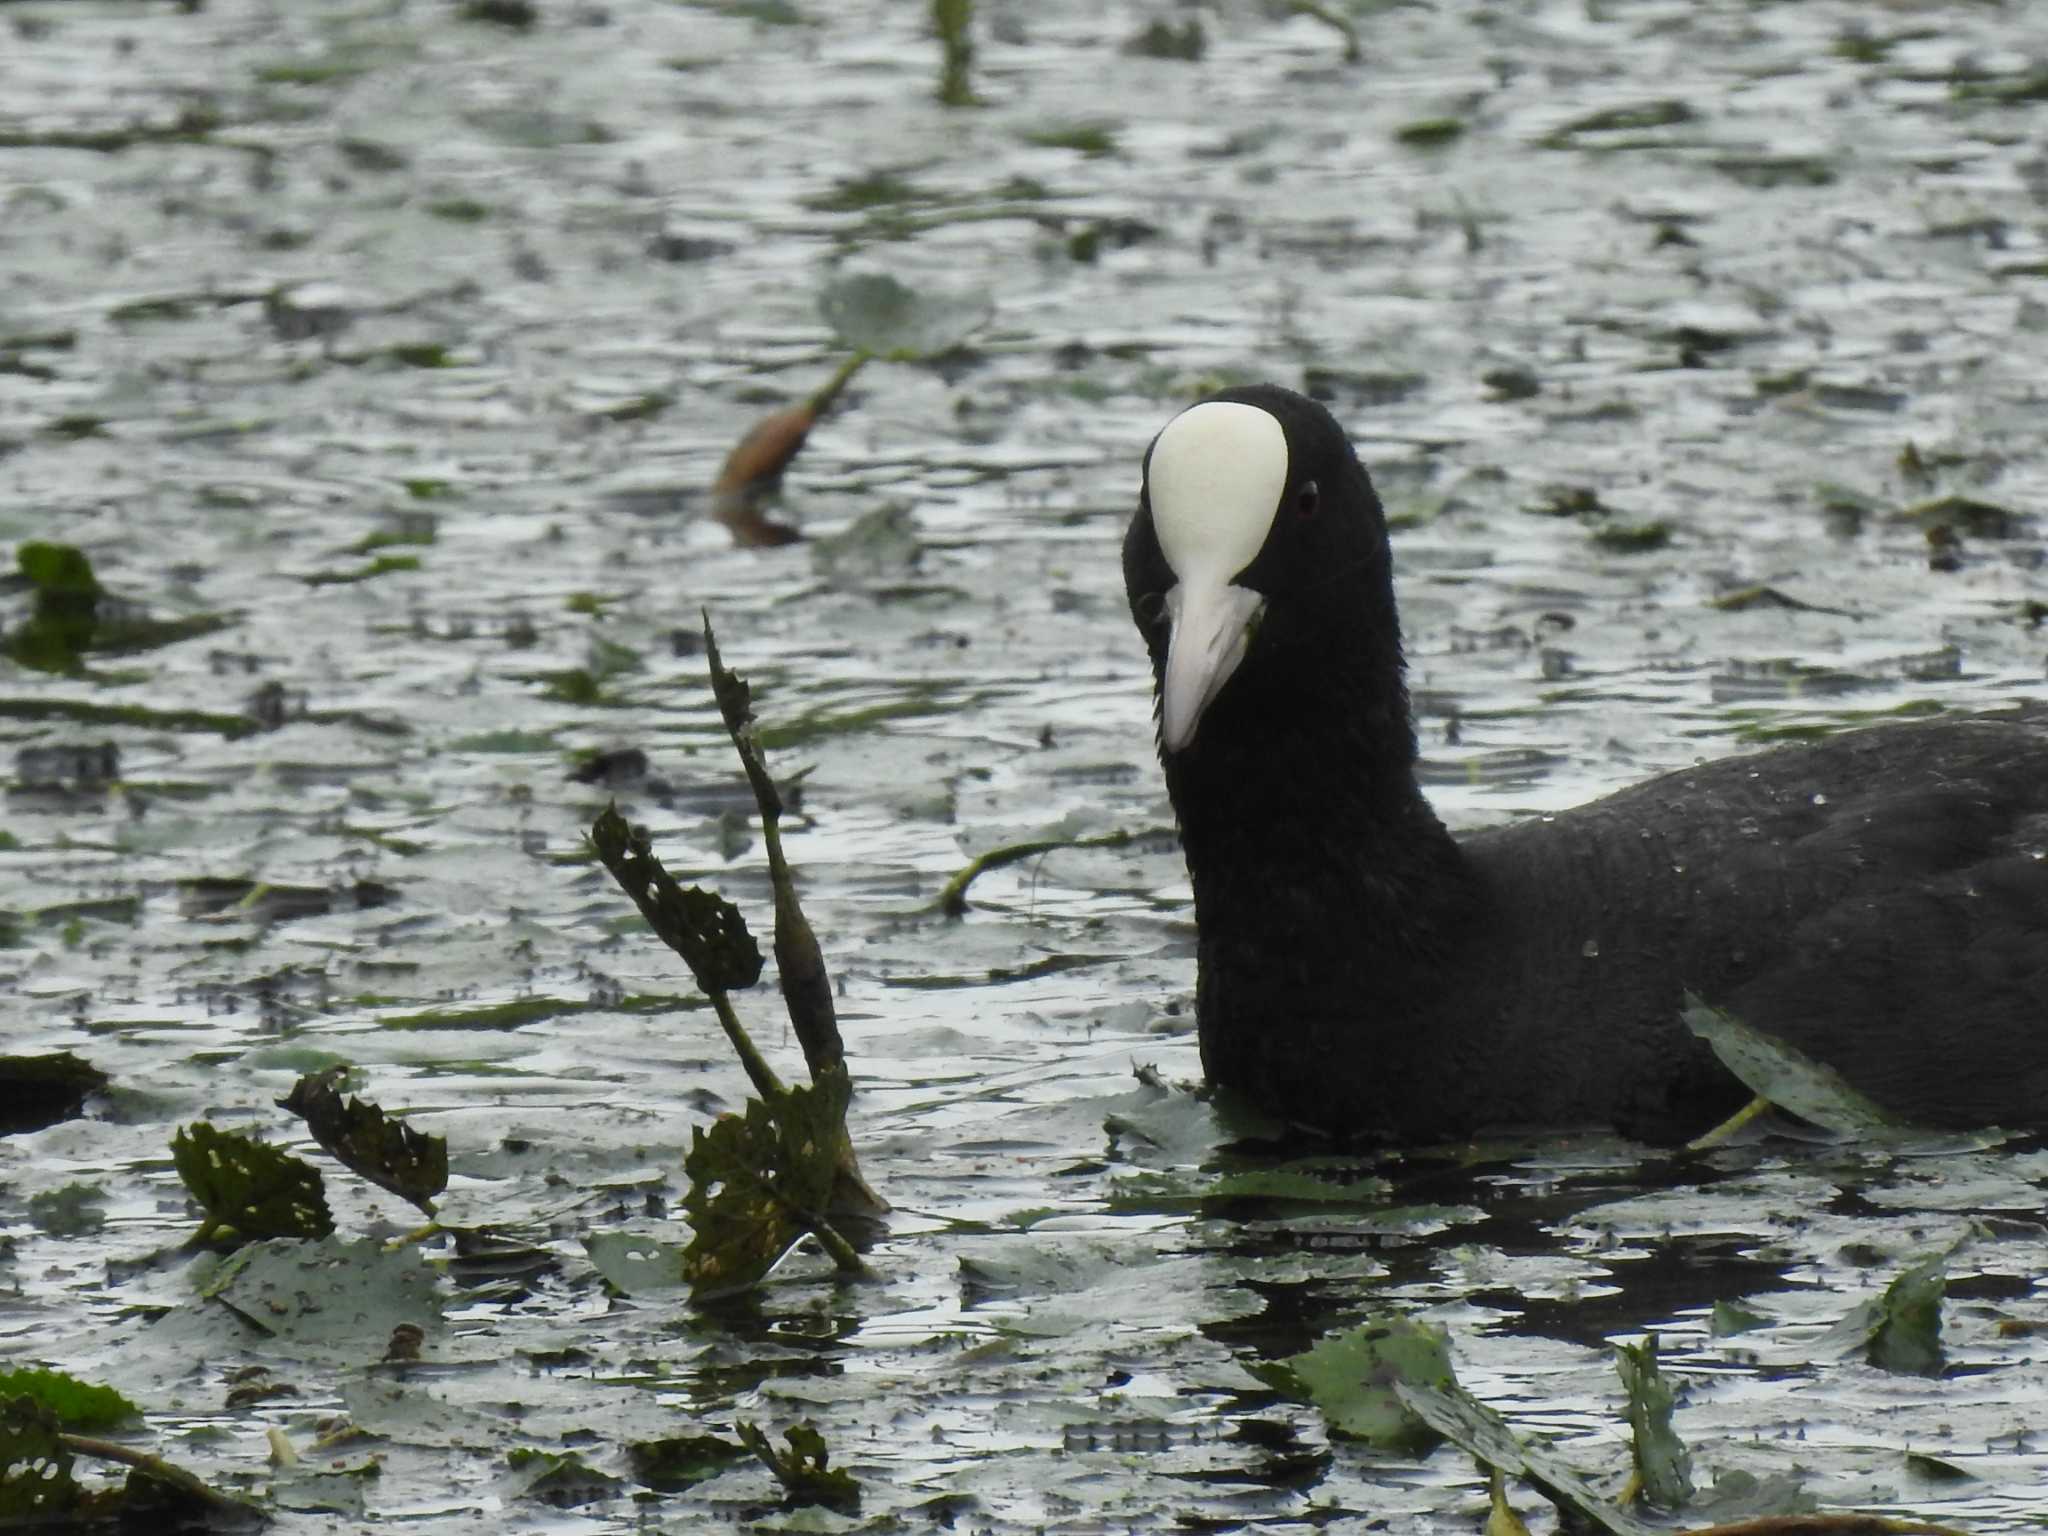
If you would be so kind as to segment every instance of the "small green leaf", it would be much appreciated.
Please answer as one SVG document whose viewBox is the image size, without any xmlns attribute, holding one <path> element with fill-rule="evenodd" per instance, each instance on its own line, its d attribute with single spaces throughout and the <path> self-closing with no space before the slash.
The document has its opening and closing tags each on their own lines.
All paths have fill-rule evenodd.
<svg viewBox="0 0 2048 1536">
<path fill-rule="evenodd" d="M 416 1131 L 400 1120 L 389 1118 L 376 1104 L 352 1097 L 344 1103 L 339 1085 L 348 1068 L 332 1067 L 323 1072 L 301 1077 L 280 1105 L 302 1117 L 317 1142 L 338 1161 L 371 1182 L 413 1203 L 430 1216 L 434 1213 L 433 1199 L 445 1190 L 449 1174 L 446 1138 Z"/>
<path fill-rule="evenodd" d="M 1715 1303 L 1711 1314 L 1710 1331 L 1715 1338 L 1732 1336 L 1767 1325 L 1771 1320 L 1767 1315 L 1744 1306 L 1740 1303 L 1722 1300 Z"/>
<path fill-rule="evenodd" d="M 737 1437 L 770 1471 L 783 1486 L 787 1501 L 798 1504 L 820 1504 L 845 1511 L 858 1505 L 861 1496 L 857 1482 L 844 1469 L 828 1470 L 829 1453 L 822 1436 L 809 1420 L 785 1431 L 789 1452 L 778 1451 L 756 1424 L 740 1420 L 734 1426 Z"/>
<path fill-rule="evenodd" d="M 170 1148 L 179 1175 L 206 1215 L 195 1242 L 234 1244 L 263 1238 L 322 1238 L 334 1230 L 319 1171 L 299 1158 L 237 1134 L 220 1132 L 202 1120 L 179 1130 Z"/>
<path fill-rule="evenodd" d="M 31 1398 L 54 1415 L 66 1431 L 96 1433 L 140 1419 L 141 1409 L 110 1387 L 83 1382 L 61 1371 L 26 1368 L 0 1372 L 0 1399 Z"/>
<path fill-rule="evenodd" d="M 1439 1328 L 1398 1316 L 1325 1339 L 1307 1351 L 1272 1365 L 1253 1367 L 1254 1373 L 1279 1389 L 1314 1403 L 1336 1434 L 1366 1442 L 1377 1449 L 1420 1456 L 1436 1443 L 1439 1436 L 1405 1407 L 1394 1389 L 1402 1383 L 1433 1388 L 1456 1389 L 1455 1375 L 1448 1354 L 1447 1335 Z"/>
<path fill-rule="evenodd" d="M 1724 1065 L 1756 1095 L 1795 1115 L 1830 1130 L 1849 1135 L 1904 1128 L 1901 1123 L 1849 1085 L 1834 1068 L 1808 1058 L 1784 1042 L 1753 1029 L 1688 992 L 1682 1016 L 1691 1033 L 1707 1042 Z"/>
<path fill-rule="evenodd" d="M 827 285 L 820 297 L 820 313 L 842 343 L 858 352 L 893 360 L 913 360 L 949 351 L 986 323 L 993 313 L 993 302 L 986 291 L 978 289 L 949 293 L 912 289 L 888 274 L 843 275 Z"/>
<path fill-rule="evenodd" d="M 107 1221 L 104 1208 L 105 1192 L 100 1185 L 73 1183 L 56 1190 L 40 1192 L 29 1198 L 29 1218 L 40 1231 L 59 1237 L 76 1236 L 99 1229 Z"/>
<path fill-rule="evenodd" d="M 1691 1455 L 1670 1424 L 1675 1401 L 1673 1390 L 1658 1366 L 1656 1338 L 1652 1335 L 1641 1346 L 1617 1345 L 1616 1368 L 1628 1398 L 1627 1415 L 1632 1434 L 1632 1451 L 1636 1472 L 1646 1500 L 1662 1509 L 1679 1509 L 1691 1500 L 1694 1490 Z"/>
</svg>

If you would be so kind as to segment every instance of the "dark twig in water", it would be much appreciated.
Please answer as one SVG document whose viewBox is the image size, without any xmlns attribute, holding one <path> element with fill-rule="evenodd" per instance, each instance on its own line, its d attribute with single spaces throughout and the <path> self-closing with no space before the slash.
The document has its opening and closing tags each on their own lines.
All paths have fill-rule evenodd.
<svg viewBox="0 0 2048 1536">
<path fill-rule="evenodd" d="M 60 1431 L 58 1441 L 74 1455 L 121 1464 L 131 1468 L 201 1504 L 225 1525 L 251 1526 L 266 1523 L 267 1517 L 258 1507 L 213 1489 L 196 1475 L 157 1456 L 120 1443 Z"/>
</svg>

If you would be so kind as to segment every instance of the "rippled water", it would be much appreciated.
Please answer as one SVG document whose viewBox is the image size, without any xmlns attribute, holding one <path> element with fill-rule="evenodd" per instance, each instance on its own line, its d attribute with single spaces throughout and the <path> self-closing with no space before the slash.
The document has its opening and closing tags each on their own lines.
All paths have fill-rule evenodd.
<svg viewBox="0 0 2048 1536">
<path fill-rule="evenodd" d="M 331 1414 L 380 1430 L 381 1478 L 278 1481 L 289 1529 L 388 1521 L 613 1531 L 732 1518 L 813 1530 L 880 1522 L 1085 1532 L 1218 1521 L 1292 1527 L 1356 1511 L 1416 1532 L 1475 1529 L 1483 1489 L 1460 1454 L 1397 1462 L 1343 1444 L 1245 1370 L 1390 1305 L 1445 1325 L 1465 1385 L 1601 1474 L 1627 1461 L 1607 1342 L 1659 1333 L 1702 1468 L 1804 1473 L 1821 1501 L 2017 1531 L 2039 1519 L 2044 1164 L 2025 1146 L 1904 1153 L 1755 1145 L 1683 1167 L 1599 1141 L 1395 1160 L 1386 1208 L 1316 1210 L 1169 1199 L 1133 1174 L 1201 1167 L 1223 1132 L 1131 1080 L 1134 1061 L 1192 1079 L 1192 926 L 1116 559 L 1144 442 L 1178 405 L 1218 381 L 1266 376 L 1324 393 L 1353 428 L 1390 504 L 1429 783 L 1462 826 L 1563 806 L 1655 770 L 1825 722 L 2040 694 L 2048 249 L 2038 28 L 2024 3 L 1360 5 L 1361 63 L 1321 23 L 1249 6 L 984 5 L 973 110 L 936 105 L 937 52 L 916 4 L 561 4 L 508 28 L 455 4 L 21 2 L 0 6 L 0 535 L 83 545 L 107 586 L 161 614 L 228 612 L 230 628 L 70 678 L 0 667 L 0 728 L 14 763 L 0 866 L 12 1050 L 76 1049 L 115 1079 L 91 1118 L 0 1143 L 10 1350 L 126 1390 L 169 1455 L 227 1486 L 267 1487 L 265 1428 L 308 1446 Z M 714 1021 L 579 843 L 608 796 L 652 828 L 669 867 L 763 911 L 763 858 L 692 640 L 701 605 L 758 695 L 782 775 L 806 774 L 790 848 L 842 993 L 865 1168 L 900 1208 L 873 1257 L 881 1283 L 842 1290 L 801 1256 L 760 1297 L 704 1314 L 670 1291 L 608 1301 L 583 1240 L 608 1229 L 667 1239 L 689 1129 L 745 1094 Z M 384 1339 L 287 1344 L 196 1298 L 169 1135 L 194 1118 L 292 1140 L 277 1098 L 303 1069 L 340 1059 L 454 1150 L 449 1220 L 524 1228 L 554 1260 L 510 1279 L 449 1257 L 424 1366 L 374 1369 Z M 997 319 L 960 355 L 867 369 L 790 474 L 783 510 L 812 543 L 738 551 L 707 517 L 703 488 L 751 421 L 822 383 L 837 361 L 814 298 L 842 266 L 992 290 Z M 783 1513 L 758 1470 L 638 1504 L 630 1481 L 567 1512 L 523 1494 L 509 1451 L 572 1448 L 621 1477 L 620 1442 L 729 1426 L 814 1419 L 867 1491 L 858 1519 Z M 1943 1380 L 1890 1377 L 1820 1346 L 1826 1324 L 1976 1217 L 1990 1224 L 1954 1264 Z M 971 854 L 1020 837 L 1125 830 L 1139 840 L 989 873 L 958 923 L 928 908 Z M 82 1180 L 104 1189 L 105 1226 L 60 1238 L 29 1220 L 28 1200 Z M 407 1213 L 338 1173 L 329 1183 L 344 1233 L 402 1229 Z M 883 506 L 908 509 L 915 547 L 819 547 Z M 1198 61 L 1145 57 L 1125 45 L 1155 20 L 1203 27 Z M 636 746 L 651 777 L 608 787 L 570 778 L 581 754 Z M 1716 1338 L 1712 1304 L 1746 1297 L 1765 1326 Z M 292 1390 L 228 1405 L 249 1366 Z M 764 995 L 749 1016 L 791 1058 Z M 1910 1450 L 1970 1474 L 1933 1483 Z"/>
</svg>

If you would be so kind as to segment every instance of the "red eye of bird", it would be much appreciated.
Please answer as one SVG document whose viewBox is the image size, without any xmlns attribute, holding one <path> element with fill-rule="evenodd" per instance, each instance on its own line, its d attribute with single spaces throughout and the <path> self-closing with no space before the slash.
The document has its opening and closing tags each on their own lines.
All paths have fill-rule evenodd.
<svg viewBox="0 0 2048 1536">
<path fill-rule="evenodd" d="M 1295 504 L 1298 515 L 1305 518 L 1311 516 L 1316 512 L 1319 502 L 1319 491 L 1315 480 L 1304 481 L 1296 493 Z"/>
</svg>

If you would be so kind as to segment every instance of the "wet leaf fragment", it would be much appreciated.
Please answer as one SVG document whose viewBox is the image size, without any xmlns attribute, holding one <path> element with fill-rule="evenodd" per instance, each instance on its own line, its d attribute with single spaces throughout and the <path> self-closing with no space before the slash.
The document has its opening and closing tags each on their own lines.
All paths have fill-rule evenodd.
<svg viewBox="0 0 2048 1536">
<path fill-rule="evenodd" d="M 1627 1398 L 1627 1416 L 1632 1435 L 1632 1451 L 1636 1477 L 1645 1500 L 1662 1509 L 1679 1509 L 1690 1501 L 1694 1492 L 1691 1454 L 1671 1425 L 1676 1396 L 1657 1363 L 1657 1341 L 1653 1334 L 1639 1346 L 1617 1345 L 1615 1365 Z"/>
<path fill-rule="evenodd" d="M 180 1178 L 205 1213 L 199 1230 L 191 1240 L 194 1245 L 232 1245 L 269 1238 L 319 1238 L 335 1230 L 319 1171 L 301 1159 L 239 1134 L 221 1132 L 202 1120 L 180 1129 L 172 1141 L 172 1155 Z"/>
<path fill-rule="evenodd" d="M 843 1511 L 859 1506 L 860 1488 L 848 1471 L 829 1469 L 830 1452 L 815 1425 L 808 1420 L 785 1431 L 788 1452 L 777 1450 L 757 1424 L 741 1420 L 734 1425 L 737 1437 L 782 1484 L 788 1502 L 796 1504 L 819 1504 Z"/>
<path fill-rule="evenodd" d="M 315 1140 L 336 1160 L 376 1185 L 414 1204 L 431 1217 L 434 1213 L 433 1200 L 445 1190 L 449 1176 L 446 1138 L 416 1131 L 402 1121 L 387 1116 L 376 1104 L 354 1097 L 344 1100 L 339 1086 L 348 1068 L 332 1067 L 320 1073 L 302 1076 L 280 1105 L 303 1118 Z"/>
<path fill-rule="evenodd" d="M 790 1089 L 773 1105 L 749 1098 L 744 1113 L 723 1115 L 708 1129 L 697 1127 L 683 1168 L 691 1183 L 682 1203 L 694 1235 L 683 1256 L 683 1273 L 696 1300 L 754 1285 L 806 1234 L 823 1227 L 838 1175 L 848 1089 L 844 1076 Z"/>
<path fill-rule="evenodd" d="M 33 1055 L 0 1056 L 0 1135 L 38 1130 L 76 1116 L 89 1096 L 104 1089 L 110 1081 L 104 1073 L 69 1051 Z"/>
</svg>

